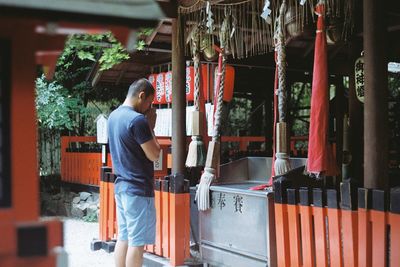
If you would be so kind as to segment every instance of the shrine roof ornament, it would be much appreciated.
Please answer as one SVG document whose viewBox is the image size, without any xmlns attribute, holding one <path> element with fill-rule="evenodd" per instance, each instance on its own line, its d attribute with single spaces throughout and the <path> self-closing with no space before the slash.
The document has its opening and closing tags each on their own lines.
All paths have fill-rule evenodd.
<svg viewBox="0 0 400 267">
<path fill-rule="evenodd" d="M 283 0 L 179 0 L 179 14 L 183 19 L 186 24 L 187 32 L 190 32 L 191 28 L 196 27 L 206 21 L 207 25 L 213 25 L 214 30 L 212 34 L 208 31 L 204 38 L 211 41 L 213 45 L 219 43 L 218 38 L 224 18 L 229 14 L 231 23 L 229 31 L 234 29 L 228 42 L 228 47 L 233 58 L 239 59 L 268 53 L 274 49 L 273 44 L 273 36 L 275 29 L 279 8 Z M 347 41 L 354 29 L 354 0 L 325 0 L 326 11 L 325 15 L 327 24 L 327 36 L 329 44 L 333 44 L 339 41 Z M 315 22 L 316 16 L 314 13 L 315 7 L 320 0 L 287 0 L 287 6 L 288 6 L 285 17 L 286 39 L 288 42 L 292 39 L 303 35 L 309 35 L 313 36 L 315 33 Z M 214 35 L 211 39 L 209 35 Z"/>
</svg>

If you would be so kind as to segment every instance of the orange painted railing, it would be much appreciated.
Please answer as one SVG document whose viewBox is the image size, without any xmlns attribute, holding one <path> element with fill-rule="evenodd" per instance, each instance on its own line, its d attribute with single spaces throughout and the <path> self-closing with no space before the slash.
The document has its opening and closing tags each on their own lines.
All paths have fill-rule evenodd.
<svg viewBox="0 0 400 267">
<path fill-rule="evenodd" d="M 115 177 L 110 167 L 101 167 L 100 188 L 100 202 L 99 235 L 99 239 L 105 242 L 115 240 L 117 236 L 116 212 L 116 207 L 114 197 L 114 185 Z"/>
<path fill-rule="evenodd" d="M 319 188 L 310 189 L 309 187 L 289 188 L 290 181 L 279 179 L 274 182 L 275 190 L 275 214 L 278 267 L 300 266 L 309 267 L 330 266 L 335 267 L 352 266 L 356 267 L 379 266 L 400 266 L 400 215 L 400 188 L 393 188 L 390 193 L 390 202 L 386 198 L 387 192 L 379 190 L 371 190 L 360 188 L 355 192 L 348 182 L 342 183 L 340 193 L 333 189 L 323 190 Z"/>
<path fill-rule="evenodd" d="M 76 148 L 75 150 L 71 149 L 72 143 L 78 143 L 81 145 L 87 143 L 96 143 L 96 136 L 62 136 L 61 139 L 61 179 L 66 182 L 83 184 L 90 185 L 99 185 L 100 169 L 102 165 L 101 160 L 101 152 L 80 151 Z"/>
<path fill-rule="evenodd" d="M 159 178 L 155 179 L 155 196 L 156 218 L 156 237 L 155 244 L 145 246 L 146 251 L 169 259 L 172 266 L 182 265 L 186 259 L 190 258 L 190 206 L 189 183 L 187 182 L 177 184 L 172 176 L 166 176 L 161 179 Z M 114 249 L 109 247 L 112 242 L 108 241 L 115 241 L 118 232 L 116 218 L 116 209 L 114 197 L 114 181 L 115 177 L 110 167 L 102 167 L 100 183 L 100 207 L 99 230 L 99 238 L 101 242 L 97 242 L 98 245 L 94 245 L 93 250 L 97 250 L 101 248 L 111 252 Z"/>
<path fill-rule="evenodd" d="M 75 147 L 83 146 L 85 144 L 96 143 L 96 136 L 63 136 L 61 139 L 61 177 L 62 181 L 66 182 L 90 185 L 99 185 L 100 170 L 102 166 L 101 157 L 101 151 L 92 152 L 85 150 L 76 148 L 74 149 L 71 148 L 73 143 L 79 143 L 79 145 L 75 145 Z M 155 177 L 162 177 L 168 174 L 167 162 L 168 152 L 168 148 L 171 144 L 170 138 L 164 138 L 160 137 L 158 140 L 162 149 L 162 160 L 158 162 L 160 166 L 155 166 Z M 111 167 L 112 165 L 110 154 L 108 152 L 107 157 L 107 165 Z M 96 146 L 100 149 L 100 145 L 93 145 Z"/>
<path fill-rule="evenodd" d="M 74 147 L 78 147 L 88 143 L 96 143 L 96 136 L 63 136 L 61 139 L 61 179 L 66 182 L 93 185 L 99 185 L 100 169 L 102 165 L 101 160 L 101 151 L 93 152 L 81 150 L 76 148 L 72 149 L 73 143 L 78 144 Z M 163 157 L 162 166 L 159 166 L 159 169 L 164 171 L 155 171 L 155 177 L 162 177 L 168 174 L 166 170 L 172 167 L 172 160 L 171 155 L 168 151 L 168 148 L 171 144 L 170 137 L 158 137 L 160 144 L 163 148 Z M 264 143 L 267 138 L 260 136 L 246 136 L 242 137 L 230 136 L 221 136 L 221 142 L 233 142 L 239 144 L 239 151 L 247 151 L 250 143 L 255 142 Z M 308 136 L 298 136 L 296 137 L 292 137 L 290 141 L 291 155 L 298 157 L 307 156 L 307 150 L 296 145 L 299 143 L 307 141 Z M 108 153 L 107 165 L 111 166 L 110 156 Z M 210 137 L 206 138 L 206 142 L 211 141 Z M 187 142 L 189 144 L 191 140 L 189 136 Z"/>
</svg>

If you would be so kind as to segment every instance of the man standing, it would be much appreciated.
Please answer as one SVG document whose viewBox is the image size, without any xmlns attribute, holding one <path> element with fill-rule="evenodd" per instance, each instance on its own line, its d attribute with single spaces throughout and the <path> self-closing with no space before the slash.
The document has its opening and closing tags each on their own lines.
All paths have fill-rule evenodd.
<svg viewBox="0 0 400 267">
<path fill-rule="evenodd" d="M 118 238 L 115 250 L 115 257 L 116 267 L 137 267 L 142 266 L 144 245 L 155 243 L 155 229 L 156 219 L 154 201 L 154 172 L 153 161 L 159 158 L 160 148 L 153 131 L 155 125 L 156 113 L 151 107 L 154 96 L 154 89 L 151 83 L 145 79 L 141 79 L 134 82 L 130 87 L 124 103 L 111 113 L 108 120 L 108 128 L 109 144 L 114 173 L 117 177 L 115 181 L 115 197 L 117 208 Z"/>
</svg>

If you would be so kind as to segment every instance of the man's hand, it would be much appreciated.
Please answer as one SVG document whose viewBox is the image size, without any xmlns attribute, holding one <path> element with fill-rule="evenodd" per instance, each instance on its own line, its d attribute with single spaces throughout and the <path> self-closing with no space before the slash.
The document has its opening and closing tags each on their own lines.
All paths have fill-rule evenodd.
<svg viewBox="0 0 400 267">
<path fill-rule="evenodd" d="M 156 111 L 156 109 L 154 108 L 150 108 L 145 114 L 145 115 L 147 119 L 151 130 L 154 130 L 157 116 Z"/>
</svg>

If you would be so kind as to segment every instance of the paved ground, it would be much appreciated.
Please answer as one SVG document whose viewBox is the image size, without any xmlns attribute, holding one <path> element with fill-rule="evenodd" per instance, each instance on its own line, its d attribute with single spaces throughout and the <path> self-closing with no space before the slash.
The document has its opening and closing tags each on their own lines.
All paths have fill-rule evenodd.
<svg viewBox="0 0 400 267">
<path fill-rule="evenodd" d="M 91 249 L 91 242 L 94 238 L 98 238 L 98 223 L 90 223 L 70 218 L 63 218 L 64 226 L 64 245 L 65 249 L 68 254 L 68 259 L 69 267 L 113 267 L 114 265 L 113 253 L 108 253 L 103 250 L 93 251 Z M 166 267 L 170 266 L 167 260 L 147 253 L 145 256 L 143 267 Z M 185 266 L 199 266 L 189 262 L 188 265 L 182 265 Z"/>
<path fill-rule="evenodd" d="M 83 221 L 67 218 L 62 221 L 64 221 L 64 240 L 65 248 L 68 254 L 69 267 L 110 267 L 114 266 L 113 254 L 106 253 L 104 250 L 95 251 L 91 251 L 90 246 L 92 239 L 98 237 L 98 223 L 88 223 Z"/>
</svg>

